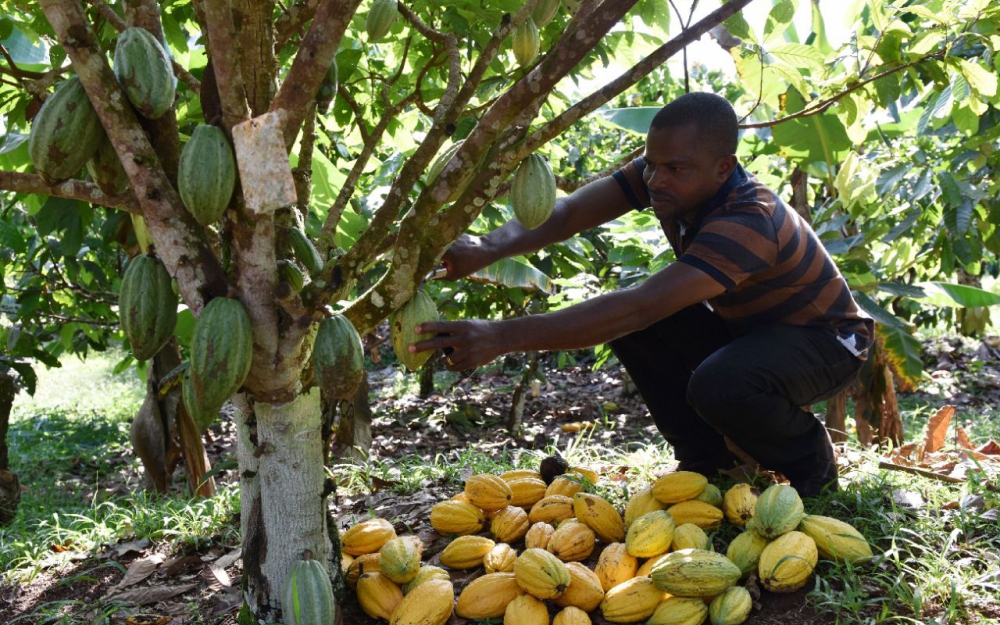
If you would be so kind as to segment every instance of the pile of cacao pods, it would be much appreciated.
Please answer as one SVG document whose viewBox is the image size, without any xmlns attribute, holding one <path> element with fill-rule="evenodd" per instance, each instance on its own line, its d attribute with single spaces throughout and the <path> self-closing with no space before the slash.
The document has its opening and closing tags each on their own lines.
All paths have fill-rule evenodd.
<svg viewBox="0 0 1000 625">
<path fill-rule="evenodd" d="M 700 474 L 681 471 L 669 472 L 636 492 L 621 511 L 593 491 L 600 477 L 592 470 L 574 466 L 546 484 L 538 470 L 518 469 L 498 475 L 478 474 L 466 480 L 464 491 L 431 507 L 430 522 L 435 531 L 453 539 L 437 557 L 440 567 L 423 560 L 423 543 L 414 535 L 398 536 L 389 520 L 374 517 L 354 525 L 342 533 L 342 567 L 362 609 L 370 616 L 397 625 L 445 625 L 454 614 L 469 620 L 492 620 L 509 625 L 589 625 L 596 610 L 606 622 L 657 625 L 736 625 L 747 620 L 755 602 L 741 582 L 754 574 L 765 589 L 779 594 L 797 591 L 809 581 L 819 558 L 860 564 L 873 556 L 865 538 L 850 524 L 830 517 L 806 514 L 800 496 L 789 485 L 774 484 L 758 495 L 749 484 L 739 483 L 723 493 Z M 725 522 L 744 528 L 723 553 L 715 552 L 707 531 L 717 530 Z M 475 570 L 483 570 L 456 595 L 449 570 Z"/>
</svg>

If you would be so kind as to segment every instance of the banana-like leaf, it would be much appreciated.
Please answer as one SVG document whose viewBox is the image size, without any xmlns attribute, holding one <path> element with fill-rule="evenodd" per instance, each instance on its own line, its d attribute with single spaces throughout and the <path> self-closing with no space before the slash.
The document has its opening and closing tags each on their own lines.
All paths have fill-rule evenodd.
<svg viewBox="0 0 1000 625">
<path fill-rule="evenodd" d="M 1000 294 L 995 293 L 971 286 L 944 282 L 925 282 L 918 285 L 927 293 L 926 301 L 932 305 L 948 307 L 965 307 L 969 308 L 980 307 L 986 307 L 1000 305 Z"/>
<path fill-rule="evenodd" d="M 645 136 L 655 115 L 660 109 L 660 107 L 631 107 L 627 108 L 614 108 L 601 111 L 601 116 L 609 123 L 619 128 Z"/>
<path fill-rule="evenodd" d="M 879 326 L 878 332 L 881 337 L 882 345 L 888 354 L 888 358 L 896 374 L 903 383 L 902 388 L 914 388 L 922 375 L 923 367 L 921 356 L 921 344 L 914 336 L 905 330 L 889 326 Z"/>
<path fill-rule="evenodd" d="M 525 260 L 519 257 L 503 259 L 473 274 L 470 278 L 474 280 L 496 284 L 512 288 L 522 288 L 538 290 L 550 295 L 554 290 L 554 286 L 547 275 L 532 266 Z"/>
</svg>

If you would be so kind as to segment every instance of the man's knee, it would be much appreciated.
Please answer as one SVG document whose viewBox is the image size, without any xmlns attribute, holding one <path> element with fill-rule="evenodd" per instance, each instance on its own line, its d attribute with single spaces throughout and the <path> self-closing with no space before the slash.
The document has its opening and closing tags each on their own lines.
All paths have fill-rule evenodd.
<svg viewBox="0 0 1000 625">
<path fill-rule="evenodd" d="M 739 411 L 739 400 L 733 398 L 737 395 L 735 385 L 739 385 L 739 377 L 733 375 L 728 367 L 715 367 L 706 362 L 693 372 L 687 387 L 687 402 L 701 418 L 721 432 L 726 433 L 731 429 L 730 422 Z"/>
</svg>

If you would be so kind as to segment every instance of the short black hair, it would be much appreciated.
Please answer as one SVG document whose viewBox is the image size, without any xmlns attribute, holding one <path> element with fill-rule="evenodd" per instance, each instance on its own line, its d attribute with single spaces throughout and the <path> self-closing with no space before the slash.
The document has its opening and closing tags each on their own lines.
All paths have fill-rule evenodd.
<svg viewBox="0 0 1000 625">
<path fill-rule="evenodd" d="M 703 92 L 695 92 L 682 95 L 663 107 L 652 120 L 651 129 L 685 126 L 691 124 L 695 125 L 697 133 L 704 141 L 705 147 L 710 149 L 720 157 L 727 156 L 735 153 L 737 147 L 739 130 L 737 116 L 730 102 L 719 95 Z"/>
</svg>

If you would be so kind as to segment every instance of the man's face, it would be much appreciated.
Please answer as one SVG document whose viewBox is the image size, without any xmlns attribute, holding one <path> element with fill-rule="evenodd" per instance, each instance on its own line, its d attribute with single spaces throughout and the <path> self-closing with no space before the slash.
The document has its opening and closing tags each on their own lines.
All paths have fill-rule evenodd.
<svg viewBox="0 0 1000 625">
<path fill-rule="evenodd" d="M 736 164 L 733 154 L 721 157 L 713 152 L 698 135 L 695 124 L 674 127 L 652 128 L 648 133 L 644 157 L 646 165 L 643 177 L 648 187 L 653 209 L 658 218 L 665 221 L 683 220 L 690 223 L 702 206 L 715 194 L 728 178 Z"/>
</svg>

